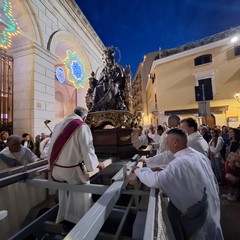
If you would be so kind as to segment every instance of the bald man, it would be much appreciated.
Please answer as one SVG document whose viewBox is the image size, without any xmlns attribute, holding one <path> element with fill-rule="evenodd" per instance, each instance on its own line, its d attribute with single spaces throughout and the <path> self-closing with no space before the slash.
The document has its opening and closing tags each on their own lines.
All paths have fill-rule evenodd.
<svg viewBox="0 0 240 240">
<path fill-rule="evenodd" d="M 168 207 L 168 214 L 176 239 L 181 240 L 189 239 L 200 240 L 210 239 L 215 240 L 219 240 L 223 239 L 220 223 L 220 203 L 217 186 L 216 186 L 213 172 L 206 160 L 207 157 L 190 147 L 187 147 L 187 134 L 184 129 L 174 128 L 167 131 L 167 147 L 172 152 L 174 159 L 168 164 L 164 170 L 160 171 L 154 172 L 149 168 L 133 168 L 133 170 L 140 180 L 146 185 L 151 188 L 159 188 L 166 193 L 170 200 Z"/>
<path fill-rule="evenodd" d="M 18 166 L 25 165 L 32 162 L 36 162 L 39 158 L 29 149 L 28 148 L 21 145 L 21 137 L 17 135 L 12 135 L 8 137 L 7 142 L 7 147 L 4 148 L 0 153 L 0 169 L 4 169 L 6 168 Z"/>
<path fill-rule="evenodd" d="M 174 115 L 170 115 L 168 119 L 168 129 L 166 130 L 177 127 L 180 125 L 180 117 L 176 115 L 172 114 Z M 161 135 L 160 144 L 160 148 L 159 146 L 160 151 L 159 151 L 160 153 L 168 150 L 166 144 L 166 137 L 167 139 L 166 132 L 168 131 L 166 131 Z"/>
</svg>

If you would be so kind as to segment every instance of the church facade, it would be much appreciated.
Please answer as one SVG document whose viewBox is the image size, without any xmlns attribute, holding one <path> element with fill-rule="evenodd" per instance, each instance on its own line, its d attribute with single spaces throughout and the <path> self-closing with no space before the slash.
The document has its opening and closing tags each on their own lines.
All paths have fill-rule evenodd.
<svg viewBox="0 0 240 240">
<path fill-rule="evenodd" d="M 1 36 L 7 36 L 1 39 L 0 48 L 0 56 L 1 80 L 0 89 L 1 93 L 0 118 L 0 123 L 1 130 L 7 130 L 11 133 L 20 134 L 27 132 L 34 136 L 43 132 L 49 133 L 44 123 L 45 120 L 51 120 L 49 125 L 52 129 L 55 124 L 72 111 L 76 105 L 86 106 L 85 98 L 88 87 L 88 79 L 91 75 L 92 71 L 96 72 L 98 68 L 102 66 L 102 53 L 105 47 L 100 39 L 74 0 L 59 0 L 53 1 L 45 0 L 41 1 L 29 0 L 25 1 L 19 0 L 4 0 L 2 3 L 0 25 Z"/>
</svg>

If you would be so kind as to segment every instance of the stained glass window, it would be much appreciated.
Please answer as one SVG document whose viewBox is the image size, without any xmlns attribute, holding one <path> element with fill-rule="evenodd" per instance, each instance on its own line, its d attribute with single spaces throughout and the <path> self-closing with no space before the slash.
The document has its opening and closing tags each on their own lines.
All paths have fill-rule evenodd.
<svg viewBox="0 0 240 240">
<path fill-rule="evenodd" d="M 84 88 L 86 80 L 86 74 L 85 67 L 83 62 L 79 57 L 79 55 L 75 52 L 71 52 L 69 49 L 67 52 L 67 56 L 64 61 L 67 71 L 67 79 L 73 84 L 75 88 Z"/>
</svg>

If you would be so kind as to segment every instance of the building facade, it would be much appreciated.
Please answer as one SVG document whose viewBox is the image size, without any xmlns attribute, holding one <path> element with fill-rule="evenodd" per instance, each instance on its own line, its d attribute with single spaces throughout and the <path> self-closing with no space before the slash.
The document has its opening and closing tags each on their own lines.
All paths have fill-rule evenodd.
<svg viewBox="0 0 240 240">
<path fill-rule="evenodd" d="M 151 97 L 149 101 L 149 97 L 148 99 L 149 103 L 147 102 L 146 87 L 147 89 L 148 79 L 149 79 L 153 78 L 154 74 L 150 75 L 150 71 L 152 66 L 153 61 L 158 57 L 159 53 L 160 52 L 152 52 L 145 55 L 144 58 L 143 62 L 139 64 L 138 68 L 132 82 L 132 88 L 131 86 L 132 91 L 133 105 L 133 112 L 137 118 L 138 120 L 138 124 L 141 125 L 145 125 L 152 121 L 150 114 L 148 114 L 148 109 L 150 109 L 151 101 Z M 152 91 L 156 91 L 156 88 L 155 90 Z"/>
<path fill-rule="evenodd" d="M 43 132 L 49 132 L 44 123 L 46 119 L 52 121 L 49 125 L 52 129 L 55 124 L 72 111 L 76 105 L 85 106 L 85 97 L 88 87 L 88 77 L 90 77 L 92 71 L 96 72 L 102 65 L 102 56 L 104 45 L 74 0 L 54 0 L 56 1 L 44 0 L 39 1 L 31 0 L 3 0 L 1 10 L 0 31 L 7 36 L 0 46 L 0 68 L 2 69 L 0 89 L 1 91 L 1 103 L 0 107 L 1 117 L 1 131 L 7 126 L 10 131 L 16 134 L 21 134 L 28 131 L 33 137 Z M 14 26 L 16 31 L 12 35 L 10 31 Z"/>
<path fill-rule="evenodd" d="M 162 124 L 167 121 L 168 116 L 172 114 L 178 114 L 181 118 L 190 117 L 194 117 L 199 124 L 206 124 L 212 127 L 216 125 L 218 126 L 227 125 L 233 127 L 239 127 L 240 111 L 240 104 L 235 97 L 240 88 L 240 42 L 236 41 L 240 32 L 240 28 L 236 27 L 228 30 L 186 45 L 171 49 L 160 51 L 158 59 L 153 61 L 151 69 L 148 75 L 146 87 L 142 89 L 143 93 L 146 97 L 146 108 L 142 108 L 143 114 L 146 118 L 144 124 Z"/>
</svg>

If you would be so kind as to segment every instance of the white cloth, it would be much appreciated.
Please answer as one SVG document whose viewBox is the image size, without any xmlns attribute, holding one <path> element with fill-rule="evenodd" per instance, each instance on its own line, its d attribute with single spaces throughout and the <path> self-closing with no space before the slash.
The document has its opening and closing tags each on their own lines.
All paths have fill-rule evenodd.
<svg viewBox="0 0 240 240">
<path fill-rule="evenodd" d="M 153 142 L 151 143 L 152 147 L 153 150 L 157 150 L 157 153 L 160 152 L 160 146 L 161 136 L 157 133 L 154 134 L 153 133 L 151 138 L 153 139 Z"/>
<path fill-rule="evenodd" d="M 151 134 L 153 133 L 149 133 L 148 136 L 152 139 L 154 143 L 159 143 L 161 138 L 161 136 L 157 133 Z"/>
<path fill-rule="evenodd" d="M 147 146 L 148 144 L 148 139 L 146 135 L 144 134 L 143 134 L 139 136 L 139 140 L 143 146 Z"/>
<path fill-rule="evenodd" d="M 47 137 L 41 141 L 39 145 L 39 149 L 40 153 L 43 153 L 44 148 L 50 139 L 50 137 Z"/>
<path fill-rule="evenodd" d="M 41 142 L 45 141 L 44 142 L 44 145 L 42 145 L 42 149 L 40 149 L 40 154 L 41 152 L 40 159 L 47 159 L 48 157 L 48 153 L 51 141 L 51 138 L 49 137 L 45 139 Z"/>
<path fill-rule="evenodd" d="M 212 170 L 209 164 L 206 163 L 206 156 L 193 149 L 188 147 L 174 154 L 174 160 L 170 162 L 164 170 L 157 172 L 152 172 L 150 168 L 135 169 L 135 172 L 141 181 L 149 187 L 154 188 L 159 188 L 166 193 L 175 206 L 181 211 L 184 212 L 192 206 L 202 199 L 204 188 L 206 188 L 207 198 L 209 207 L 207 217 L 203 226 L 199 231 L 194 240 L 203 240 L 208 239 L 215 240 L 219 240 L 223 239 L 220 223 L 220 202 L 217 187 L 215 183 L 215 178 Z"/>
<path fill-rule="evenodd" d="M 60 154 L 56 164 L 64 166 L 73 166 L 78 164 L 84 161 L 87 171 L 92 171 L 98 166 L 99 162 L 95 154 L 95 150 L 93 144 L 93 140 L 91 131 L 87 124 L 84 123 L 75 131 L 71 137 L 64 146 Z M 58 215 L 56 221 L 58 223 L 64 220 L 67 220 L 76 224 L 91 206 L 91 194 L 78 192 L 70 192 L 68 193 L 63 190 L 59 190 L 59 208 Z M 76 184 L 87 183 L 87 179 L 85 178 L 84 174 L 79 166 L 71 168 L 63 168 L 54 166 L 52 171 L 52 175 L 56 180 L 61 181 L 65 181 L 70 184 Z M 58 124 L 56 126 L 51 137 L 51 141 L 49 149 L 48 159 L 50 159 L 50 156 L 54 143 L 59 135 L 66 126 L 70 122 L 75 119 L 83 120 L 79 116 L 75 114 L 71 114 Z"/>
<path fill-rule="evenodd" d="M 146 163 L 147 167 L 152 168 L 158 167 L 161 168 L 165 168 L 169 163 L 170 162 L 174 159 L 174 155 L 169 151 L 165 151 L 163 152 L 158 154 L 152 157 L 146 159 Z"/>
<path fill-rule="evenodd" d="M 201 134 L 197 131 L 189 135 L 188 136 L 188 146 L 191 147 L 197 151 L 205 155 L 206 156 L 208 156 L 209 147 L 208 144 Z"/>
<path fill-rule="evenodd" d="M 170 129 L 166 129 L 168 130 L 165 130 L 161 136 L 159 150 L 160 153 L 168 150 L 167 145 L 166 147 L 167 135 L 167 131 Z"/>
<path fill-rule="evenodd" d="M 36 162 L 38 158 L 31 150 L 24 146 L 20 145 L 21 149 L 19 152 L 10 152 L 9 147 L 4 148 L 0 153 L 6 156 L 7 157 L 15 159 L 21 163 L 23 165 L 25 165 L 29 163 Z M 8 167 L 0 158 L 0 169 L 3 169 L 8 168 Z"/>
</svg>

